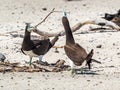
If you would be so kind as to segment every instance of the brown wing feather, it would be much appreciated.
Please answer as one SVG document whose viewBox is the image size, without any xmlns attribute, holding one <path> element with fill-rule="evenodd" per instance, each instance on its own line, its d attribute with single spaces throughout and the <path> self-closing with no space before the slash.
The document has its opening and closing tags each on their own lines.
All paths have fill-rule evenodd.
<svg viewBox="0 0 120 90">
<path fill-rule="evenodd" d="M 64 48 L 67 55 L 74 63 L 76 65 L 81 65 L 86 58 L 87 56 L 87 54 L 84 48 L 82 48 L 79 44 L 75 43 L 77 44 L 74 44 L 70 46 L 66 45 Z"/>
</svg>

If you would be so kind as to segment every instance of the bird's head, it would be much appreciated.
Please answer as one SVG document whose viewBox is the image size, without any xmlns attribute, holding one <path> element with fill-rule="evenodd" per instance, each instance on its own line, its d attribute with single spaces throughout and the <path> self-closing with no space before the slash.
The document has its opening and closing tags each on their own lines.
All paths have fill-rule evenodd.
<svg viewBox="0 0 120 90">
<path fill-rule="evenodd" d="M 63 13 L 63 17 L 67 17 L 67 14 L 64 10 Z"/>
<path fill-rule="evenodd" d="M 63 17 L 67 17 L 67 14 L 64 10 L 63 15 Z"/>
<path fill-rule="evenodd" d="M 28 32 L 32 32 L 34 28 L 35 27 L 31 26 L 31 23 L 25 23 L 26 27 L 26 29 Z"/>
</svg>

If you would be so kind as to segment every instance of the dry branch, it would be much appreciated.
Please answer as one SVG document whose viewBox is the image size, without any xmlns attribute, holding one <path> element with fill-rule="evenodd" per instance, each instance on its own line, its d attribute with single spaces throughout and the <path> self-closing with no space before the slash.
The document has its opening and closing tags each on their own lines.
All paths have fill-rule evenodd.
<svg viewBox="0 0 120 90">
<path fill-rule="evenodd" d="M 40 31 L 38 29 L 33 30 L 34 32 L 42 36 L 53 37 L 57 35 L 60 34 L 60 36 L 64 36 L 65 35 L 65 31 L 64 30 L 61 30 L 60 32 L 56 32 L 56 33 L 49 33 L 50 32 Z M 96 22 L 96 21 L 86 21 L 82 23 L 81 22 L 78 23 L 71 28 L 72 32 L 74 32 L 80 29 L 83 26 L 89 24 L 99 25 L 99 23 L 101 23 L 101 22 L 98 22 L 98 21 Z M 114 26 L 111 23 L 108 23 L 108 22 L 102 22 L 102 23 L 106 24 L 104 26 L 110 27 L 108 29 L 110 28 L 110 29 L 112 29 L 112 30 L 117 30 L 117 31 L 120 31 L 120 28 L 116 26 Z M 97 29 L 98 31 L 99 29 Z M 91 29 L 90 31 L 92 31 Z M 101 26 L 101 25 L 100 25 Z M 106 29 L 107 29 L 107 28 Z"/>
<path fill-rule="evenodd" d="M 42 21 L 33 27 L 37 28 L 37 26 L 43 23 L 44 21 L 45 23 L 45 21 L 49 15 L 53 13 L 55 9 L 54 7 L 53 9 Z"/>
<path fill-rule="evenodd" d="M 32 31 L 34 31 L 34 32 L 42 36 L 54 37 L 55 36 L 59 34 L 61 35 L 59 36 L 64 36 L 65 35 L 65 31 L 63 30 L 59 32 L 53 33 L 46 32 L 44 31 L 40 31 L 37 29 L 36 29 Z M 74 32 L 78 30 L 83 26 L 87 24 L 97 24 L 93 21 L 86 21 L 82 23 L 78 23 L 71 28 L 72 32 Z"/>
</svg>

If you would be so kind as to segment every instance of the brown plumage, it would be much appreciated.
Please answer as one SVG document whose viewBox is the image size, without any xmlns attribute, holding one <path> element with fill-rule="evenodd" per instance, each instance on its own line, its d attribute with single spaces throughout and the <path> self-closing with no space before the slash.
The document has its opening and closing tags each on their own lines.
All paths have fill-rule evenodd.
<svg viewBox="0 0 120 90">
<path fill-rule="evenodd" d="M 73 63 L 74 64 L 77 66 L 81 66 L 86 59 L 87 65 L 89 66 L 89 70 L 91 68 L 90 64 L 93 59 L 91 59 L 93 55 L 93 48 L 89 54 L 87 54 L 85 49 L 77 43 L 75 43 L 75 41 L 73 37 L 73 34 L 72 34 L 68 19 L 66 19 L 68 18 L 64 16 L 63 18 L 62 16 L 62 21 L 66 34 L 66 46 L 65 44 L 64 49 L 66 54 L 70 59 Z M 70 65 L 72 69 L 74 68 L 72 67 L 74 66 Z"/>
<path fill-rule="evenodd" d="M 39 57 L 39 62 L 41 63 L 43 55 L 44 55 L 50 50 L 53 45 L 54 47 L 55 42 L 58 40 L 59 34 L 56 36 L 50 41 L 50 39 L 40 40 L 32 40 L 31 37 L 31 32 L 29 31 L 30 25 L 30 23 L 26 23 L 26 26 L 24 38 L 22 43 L 22 47 L 21 48 L 22 52 L 30 57 L 30 64 L 31 66 L 32 57 Z"/>
<path fill-rule="evenodd" d="M 120 15 L 119 17 L 118 16 L 114 17 L 111 21 L 113 22 L 120 27 Z"/>
</svg>

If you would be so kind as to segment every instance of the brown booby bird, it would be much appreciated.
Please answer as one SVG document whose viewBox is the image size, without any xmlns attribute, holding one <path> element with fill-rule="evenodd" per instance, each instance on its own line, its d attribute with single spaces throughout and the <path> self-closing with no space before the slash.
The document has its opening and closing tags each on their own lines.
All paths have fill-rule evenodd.
<svg viewBox="0 0 120 90">
<path fill-rule="evenodd" d="M 113 22 L 120 27 L 120 15 L 119 17 L 118 16 L 114 17 L 111 21 Z"/>
<path fill-rule="evenodd" d="M 32 57 L 39 57 L 39 63 L 42 64 L 43 64 L 42 60 L 43 54 L 44 56 L 55 43 L 58 39 L 59 33 L 57 36 L 56 35 L 54 39 L 50 41 L 50 39 L 40 40 L 31 40 L 31 33 L 32 29 L 31 28 L 30 23 L 26 23 L 25 33 L 24 38 L 22 44 L 22 48 L 21 49 L 24 54 L 29 56 L 30 58 L 30 63 L 29 61 L 30 66 L 32 62 Z"/>
<path fill-rule="evenodd" d="M 79 66 L 81 66 L 82 65 L 85 60 L 86 62 L 86 66 L 87 64 L 90 70 L 91 66 L 90 64 L 92 60 L 93 62 L 93 60 L 95 61 L 97 60 L 92 59 L 93 53 L 93 48 L 89 54 L 87 54 L 85 49 L 77 43 L 76 44 L 70 27 L 69 22 L 66 16 L 66 14 L 64 11 L 64 16 L 62 18 L 62 22 L 65 30 L 66 36 L 66 45 L 64 47 L 65 52 L 68 57 L 70 60 L 70 64 L 72 72 L 71 71 L 72 74 L 75 73 L 74 65 Z M 82 72 L 82 67 L 81 69 L 81 74 Z M 100 63 L 99 60 L 98 63 Z"/>
<path fill-rule="evenodd" d="M 114 14 L 111 14 L 105 13 L 105 16 L 101 18 L 107 19 L 105 20 L 111 21 L 114 17 L 118 16 L 116 17 L 120 17 L 120 10 L 118 10 L 118 12 Z"/>
</svg>

